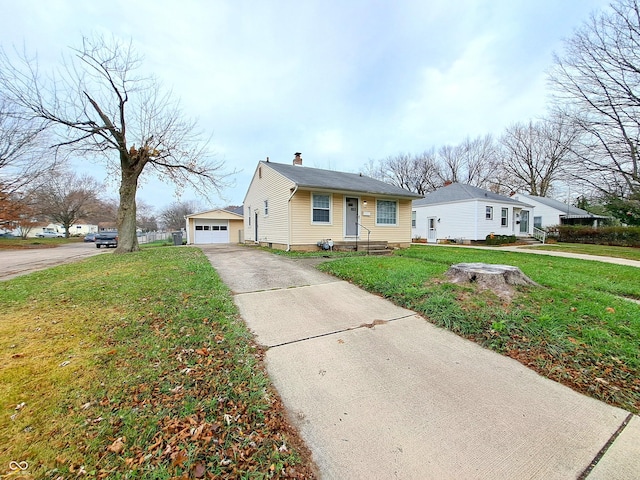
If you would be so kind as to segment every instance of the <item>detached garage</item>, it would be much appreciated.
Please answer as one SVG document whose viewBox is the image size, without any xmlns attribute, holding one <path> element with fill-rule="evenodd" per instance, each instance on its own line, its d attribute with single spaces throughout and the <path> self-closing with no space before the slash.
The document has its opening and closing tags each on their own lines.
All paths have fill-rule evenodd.
<svg viewBox="0 0 640 480">
<path fill-rule="evenodd" d="M 244 230 L 243 221 L 243 215 L 222 209 L 212 210 L 193 214 L 186 216 L 186 224 L 187 244 L 239 243 L 244 240 L 240 236 Z"/>
</svg>

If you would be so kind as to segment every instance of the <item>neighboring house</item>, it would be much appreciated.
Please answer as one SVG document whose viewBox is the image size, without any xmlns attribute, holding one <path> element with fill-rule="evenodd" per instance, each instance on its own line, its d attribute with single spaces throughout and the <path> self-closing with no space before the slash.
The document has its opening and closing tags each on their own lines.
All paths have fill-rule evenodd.
<svg viewBox="0 0 640 480">
<path fill-rule="evenodd" d="M 98 230 L 98 226 L 90 224 L 75 224 L 70 226 L 69 231 L 69 236 L 83 236 L 89 233 L 96 233 Z M 45 232 L 65 233 L 64 227 L 60 224 L 49 223 L 45 226 L 41 225 L 32 228 L 27 237 L 34 237 L 38 234 Z M 15 235 L 19 235 L 17 228 L 14 233 Z"/>
<path fill-rule="evenodd" d="M 192 214 L 186 216 L 186 236 L 187 244 L 239 243 L 243 241 L 242 235 L 244 227 L 242 214 L 220 209 L 215 209 L 207 211 Z"/>
<path fill-rule="evenodd" d="M 535 214 L 533 218 L 533 222 L 535 227 L 540 229 L 553 226 L 562 225 L 587 225 L 597 227 L 603 221 L 608 219 L 608 217 L 593 214 L 587 211 L 550 198 L 518 193 L 513 196 L 514 199 L 522 201 L 535 206 Z"/>
<path fill-rule="evenodd" d="M 426 195 L 423 199 L 415 200 L 412 207 L 412 239 L 422 238 L 431 243 L 448 240 L 460 242 L 485 240 L 489 234 L 502 235 L 531 236 L 533 232 L 533 206 L 529 204 L 476 187 L 458 183 L 452 183 Z"/>
<path fill-rule="evenodd" d="M 264 161 L 259 162 L 244 200 L 244 229 L 246 242 L 254 242 L 274 248 L 306 251 L 318 249 L 318 242 L 331 240 L 335 246 L 357 242 L 385 242 L 392 247 L 408 247 L 411 242 L 411 201 L 422 196 L 360 174 L 346 173 L 302 166 L 301 154 L 296 154 L 293 165 L 289 165 Z"/>
</svg>

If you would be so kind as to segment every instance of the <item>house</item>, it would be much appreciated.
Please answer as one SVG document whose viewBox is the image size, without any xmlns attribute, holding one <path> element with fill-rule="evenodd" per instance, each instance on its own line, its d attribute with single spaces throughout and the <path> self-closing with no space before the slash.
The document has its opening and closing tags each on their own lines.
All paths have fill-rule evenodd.
<svg viewBox="0 0 640 480">
<path fill-rule="evenodd" d="M 296 153 L 292 165 L 271 162 L 267 159 L 258 163 L 244 200 L 244 232 L 245 242 L 251 242 L 279 249 L 306 251 L 317 250 L 320 245 L 333 245 L 337 248 L 350 247 L 358 242 L 381 242 L 392 247 L 408 247 L 411 242 L 411 201 L 422 196 L 360 174 L 340 172 L 302 166 L 301 154 Z"/>
<path fill-rule="evenodd" d="M 514 199 L 522 201 L 535 206 L 535 214 L 533 218 L 534 227 L 541 229 L 559 225 L 587 225 L 597 227 L 603 221 L 608 219 L 608 217 L 593 214 L 587 211 L 550 198 L 518 193 L 513 196 Z"/>
<path fill-rule="evenodd" d="M 485 240 L 489 234 L 502 235 L 531 236 L 533 232 L 533 206 L 524 202 L 473 186 L 457 183 L 452 183 L 426 195 L 422 199 L 413 201 L 412 210 L 412 239 L 421 238 L 432 244 L 447 240 L 462 242 Z"/>
<path fill-rule="evenodd" d="M 238 213 L 222 209 L 216 209 L 192 214 L 186 216 L 186 236 L 187 244 L 239 243 L 243 241 L 243 236 L 244 230 L 242 213 Z"/>
</svg>

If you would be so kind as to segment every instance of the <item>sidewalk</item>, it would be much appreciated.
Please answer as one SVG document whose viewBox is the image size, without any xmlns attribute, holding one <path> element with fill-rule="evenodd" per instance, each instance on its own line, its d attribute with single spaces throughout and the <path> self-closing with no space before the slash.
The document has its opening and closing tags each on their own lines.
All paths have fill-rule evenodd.
<svg viewBox="0 0 640 480">
<path fill-rule="evenodd" d="M 640 268 L 640 261 L 614 257 L 600 256 L 557 251 L 547 250 L 536 250 L 536 246 L 532 245 L 518 246 L 511 246 L 495 247 L 475 245 L 436 244 L 412 244 L 417 246 L 461 248 L 468 248 L 489 250 L 498 251 L 509 251 L 542 255 L 570 258 L 616 264 L 621 265 L 632 266 Z"/>
<path fill-rule="evenodd" d="M 203 250 L 232 292 L 241 315 L 260 343 L 267 346 L 266 363 L 269 375 L 312 453 L 324 479 L 341 479 L 629 479 L 640 479 L 640 419 L 540 376 L 510 358 L 504 357 L 430 324 L 415 313 L 295 261 L 245 247 L 227 246 L 204 246 Z"/>
</svg>

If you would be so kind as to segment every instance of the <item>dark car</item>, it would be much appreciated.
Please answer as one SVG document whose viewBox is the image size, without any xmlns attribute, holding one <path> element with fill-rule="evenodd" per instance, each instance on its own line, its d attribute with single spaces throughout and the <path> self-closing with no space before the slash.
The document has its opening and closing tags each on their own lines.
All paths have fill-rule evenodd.
<svg viewBox="0 0 640 480">
<path fill-rule="evenodd" d="M 101 232 L 96 235 L 95 240 L 96 248 L 101 248 L 102 246 L 109 247 L 117 247 L 118 243 L 118 232 Z"/>
<path fill-rule="evenodd" d="M 88 233 L 84 238 L 84 242 L 95 242 L 96 236 L 98 234 L 94 233 Z"/>
</svg>

